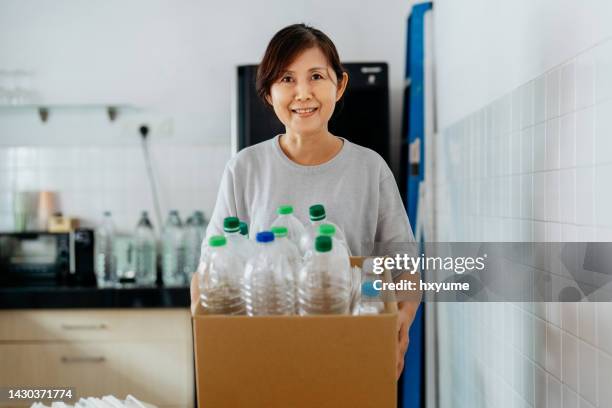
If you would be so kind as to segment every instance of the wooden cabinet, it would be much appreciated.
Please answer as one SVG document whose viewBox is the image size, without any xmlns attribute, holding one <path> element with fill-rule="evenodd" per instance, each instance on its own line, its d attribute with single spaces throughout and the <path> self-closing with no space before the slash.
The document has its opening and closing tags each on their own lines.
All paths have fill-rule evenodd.
<svg viewBox="0 0 612 408">
<path fill-rule="evenodd" d="M 28 387 L 72 387 L 78 396 L 102 396 L 111 394 L 123 399 L 129 393 L 144 401 L 163 407 L 194 407 L 193 349 L 190 315 L 188 309 L 116 309 L 102 310 L 0 311 L 0 382 L 3 386 Z M 2 407 L 20 405 L 0 403 Z M 31 406 L 29 402 L 21 406 Z"/>
</svg>

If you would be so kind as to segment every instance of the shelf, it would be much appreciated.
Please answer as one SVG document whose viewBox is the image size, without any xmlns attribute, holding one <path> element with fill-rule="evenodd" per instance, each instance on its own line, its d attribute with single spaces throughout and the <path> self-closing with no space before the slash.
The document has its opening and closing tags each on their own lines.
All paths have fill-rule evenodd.
<svg viewBox="0 0 612 408">
<path fill-rule="evenodd" d="M 136 112 L 140 110 L 137 107 L 129 105 L 113 104 L 24 104 L 22 105 L 0 105 L 0 113 L 5 113 L 34 111 L 38 113 L 41 122 L 46 123 L 49 119 L 51 112 L 76 111 L 98 111 L 105 112 L 110 122 L 114 122 L 120 113 Z"/>
</svg>

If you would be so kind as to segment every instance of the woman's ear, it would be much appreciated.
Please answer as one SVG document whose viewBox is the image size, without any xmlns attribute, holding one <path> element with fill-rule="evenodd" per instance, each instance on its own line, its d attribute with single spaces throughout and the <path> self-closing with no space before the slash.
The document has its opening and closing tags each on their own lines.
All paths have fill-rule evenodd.
<svg viewBox="0 0 612 408">
<path fill-rule="evenodd" d="M 271 96 L 268 92 L 265 97 L 266 100 L 270 106 L 273 106 Z"/>
<path fill-rule="evenodd" d="M 343 72 L 342 77 L 338 83 L 338 89 L 337 93 L 336 102 L 339 101 L 342 97 L 346 89 L 348 83 L 349 77 L 347 72 Z"/>
</svg>

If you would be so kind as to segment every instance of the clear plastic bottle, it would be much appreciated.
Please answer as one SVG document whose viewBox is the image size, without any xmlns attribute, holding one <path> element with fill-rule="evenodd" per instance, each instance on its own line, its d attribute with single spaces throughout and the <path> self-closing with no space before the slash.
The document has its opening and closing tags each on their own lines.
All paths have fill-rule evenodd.
<svg viewBox="0 0 612 408">
<path fill-rule="evenodd" d="M 169 214 L 165 225 L 162 237 L 162 279 L 165 286 L 180 286 L 187 284 L 187 277 L 184 272 L 185 258 L 185 244 L 184 240 L 183 227 L 177 210 L 171 210 Z"/>
<path fill-rule="evenodd" d="M 339 252 L 333 252 L 333 240 L 328 236 L 318 236 L 315 240 L 315 251 L 312 257 L 304 264 L 299 273 L 298 292 L 299 310 L 301 315 L 323 314 L 345 314 L 349 313 L 351 287 L 349 266 L 343 257 L 338 256 Z"/>
<path fill-rule="evenodd" d="M 344 256 L 348 261 L 350 254 L 345 242 L 342 241 L 336 238 L 336 228 L 334 224 L 323 223 L 325 224 L 319 224 L 318 229 L 317 235 L 328 236 L 332 238 L 333 247 L 332 251 L 340 253 L 337 256 Z M 305 263 L 314 253 L 314 244 L 313 247 L 307 250 L 304 254 L 303 258 Z"/>
<path fill-rule="evenodd" d="M 211 236 L 208 242 L 208 249 L 203 256 L 198 268 L 198 277 L 200 296 L 200 302 L 205 312 L 209 314 L 241 315 L 245 314 L 245 302 L 241 295 L 242 287 L 242 271 L 240 261 L 228 250 L 226 237 L 222 236 Z"/>
<path fill-rule="evenodd" d="M 350 251 L 348 251 L 348 247 L 344 233 L 338 226 L 326 218 L 326 212 L 324 206 L 320 204 L 314 204 L 309 209 L 309 215 L 311 224 L 305 228 L 304 232 L 301 236 L 299 243 L 299 248 L 302 254 L 305 255 L 307 251 L 314 247 L 314 240 L 319 234 L 319 226 L 322 224 L 329 224 L 335 227 L 335 238 L 343 243 L 350 255 Z"/>
<path fill-rule="evenodd" d="M 106 287 L 114 285 L 117 281 L 116 266 L 116 257 L 113 248 L 115 233 L 115 228 L 110 211 L 105 211 L 101 226 L 96 230 L 95 237 L 96 256 L 95 265 L 95 270 L 98 287 Z"/>
<path fill-rule="evenodd" d="M 271 231 L 274 233 L 275 241 L 275 246 L 276 244 L 280 256 L 286 258 L 289 266 L 292 279 L 293 297 L 292 301 L 294 305 L 295 312 L 297 313 L 297 283 L 298 275 L 301 265 L 301 255 L 298 248 L 292 241 L 288 239 L 288 232 L 286 227 L 282 226 L 271 227 Z"/>
<path fill-rule="evenodd" d="M 207 224 L 203 212 L 199 211 L 195 211 L 192 216 L 189 217 L 186 223 L 184 234 L 185 240 L 185 255 L 184 272 L 188 278 L 197 270 L 200 257 L 200 248 L 205 236 L 205 233 Z"/>
<path fill-rule="evenodd" d="M 299 247 L 299 243 L 302 235 L 303 235 L 305 228 L 301 221 L 293 215 L 294 210 L 291 205 L 283 205 L 278 207 L 277 212 L 278 216 L 274 222 L 272 223 L 272 227 L 283 226 L 287 228 L 287 235 L 289 240 Z"/>
<path fill-rule="evenodd" d="M 246 304 L 246 311 L 249 316 L 264 315 L 289 315 L 294 313 L 293 290 L 291 285 L 293 278 L 286 258 L 279 256 L 277 248 L 274 244 L 274 234 L 270 231 L 263 231 L 256 234 L 257 246 L 257 254 L 248 261 L 245 268 L 243 294 Z"/>
<path fill-rule="evenodd" d="M 379 314 L 384 311 L 384 304 L 380 296 L 380 293 L 374 287 L 374 281 L 380 279 L 380 275 L 375 274 L 373 271 L 373 261 L 371 257 L 364 260 L 364 261 L 361 273 L 359 288 L 357 295 L 356 304 L 354 314 L 359 315 L 366 315 Z"/>
<path fill-rule="evenodd" d="M 249 237 L 249 228 L 247 223 L 243 221 L 240 221 L 240 234 L 246 238 L 248 239 Z"/>
<path fill-rule="evenodd" d="M 228 249 L 241 259 L 244 265 L 249 258 L 253 255 L 254 247 L 251 241 L 241 234 L 240 229 L 240 220 L 236 217 L 226 217 L 224 220 L 224 234 L 227 240 Z"/>
<path fill-rule="evenodd" d="M 136 283 L 140 285 L 151 285 L 155 284 L 157 276 L 157 261 L 156 240 L 153 228 L 146 211 L 143 211 L 140 219 L 137 225 L 134 236 L 134 278 Z"/>
</svg>

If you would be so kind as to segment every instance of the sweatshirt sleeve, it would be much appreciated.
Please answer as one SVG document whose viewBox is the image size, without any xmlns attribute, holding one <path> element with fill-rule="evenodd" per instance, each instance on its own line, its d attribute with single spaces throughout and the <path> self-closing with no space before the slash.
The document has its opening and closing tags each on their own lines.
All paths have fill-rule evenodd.
<svg viewBox="0 0 612 408">
<path fill-rule="evenodd" d="M 400 194 L 393 175 L 389 174 L 381 181 L 380 186 L 379 206 L 376 237 L 376 243 L 389 244 L 410 243 L 414 242 L 414 237 L 407 214 L 402 202 Z"/>
<path fill-rule="evenodd" d="M 376 235 L 377 253 L 386 255 L 407 254 L 411 256 L 416 256 L 416 251 L 415 240 L 406 211 L 403 204 L 394 176 L 390 174 L 383 179 L 380 184 L 379 211 Z M 391 274 L 393 279 L 396 279 L 403 271 L 394 269 Z"/>
<path fill-rule="evenodd" d="M 205 241 L 202 245 L 206 245 L 209 237 L 213 235 L 223 235 L 223 222 L 226 217 L 237 215 L 235 192 L 235 180 L 232 162 L 234 161 L 230 160 L 224 170 L 219 188 L 216 203 L 207 228 Z"/>
</svg>

